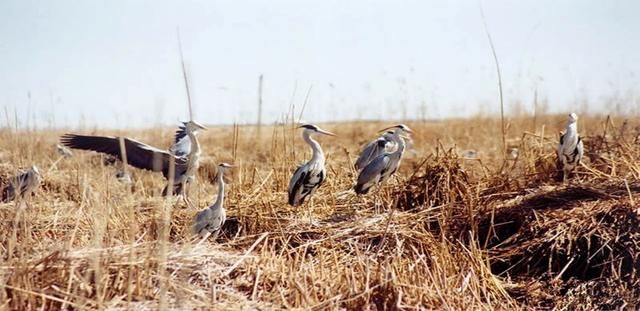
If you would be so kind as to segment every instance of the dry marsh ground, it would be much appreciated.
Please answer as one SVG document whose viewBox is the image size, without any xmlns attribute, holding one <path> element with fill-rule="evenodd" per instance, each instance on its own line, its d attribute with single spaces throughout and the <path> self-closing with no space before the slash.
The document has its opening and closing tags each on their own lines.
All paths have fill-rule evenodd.
<svg viewBox="0 0 640 311">
<path fill-rule="evenodd" d="M 0 305 L 4 309 L 280 309 L 284 308 L 374 310 L 397 309 L 553 309 L 640 308 L 640 222 L 635 206 L 640 188 L 639 119 L 580 118 L 579 129 L 585 141 L 585 162 L 566 185 L 556 180 L 554 147 L 566 116 L 509 119 L 507 143 L 509 151 L 504 162 L 499 119 L 482 118 L 436 122 L 405 122 L 416 132 L 397 177 L 365 196 L 356 196 L 352 190 L 356 174 L 352 166 L 360 147 L 388 123 L 349 123 L 321 124 L 340 136 L 318 138 L 327 156 L 327 180 L 308 205 L 295 209 L 286 204 L 286 186 L 295 166 L 311 154 L 292 125 L 263 127 L 260 140 L 255 127 L 214 128 L 200 135 L 205 157 L 196 183 L 191 186 L 191 196 L 199 208 L 189 208 L 175 198 L 165 199 L 159 195 L 164 183 L 160 174 L 130 169 L 134 182 L 130 187 L 115 180 L 115 168 L 101 165 L 100 155 L 76 150 L 72 158 L 59 159 L 54 147 L 62 131 L 0 131 L 0 175 L 3 183 L 20 168 L 38 165 L 45 181 L 28 201 L 0 204 L 2 231 L 0 238 Z M 222 161 L 238 164 L 227 176 L 226 205 L 228 221 L 217 241 L 197 239 L 190 234 L 191 222 L 196 212 L 214 201 L 217 189 L 213 183 L 216 164 Z M 79 130 L 88 134 L 121 134 L 161 147 L 170 146 L 173 128 L 138 131 Z M 478 152 L 475 160 L 461 156 L 470 148 Z"/>
</svg>

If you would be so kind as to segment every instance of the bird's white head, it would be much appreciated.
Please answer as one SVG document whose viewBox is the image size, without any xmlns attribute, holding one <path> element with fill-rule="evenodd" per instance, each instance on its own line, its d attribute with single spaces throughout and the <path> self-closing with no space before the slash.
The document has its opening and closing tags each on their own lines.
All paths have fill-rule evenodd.
<svg viewBox="0 0 640 311">
<path fill-rule="evenodd" d="M 334 133 L 324 130 L 313 124 L 304 124 L 298 127 L 299 128 L 304 128 L 304 131 L 310 133 L 310 134 L 314 133 L 318 133 L 331 136 L 336 136 Z"/>
<path fill-rule="evenodd" d="M 572 113 L 570 114 L 569 114 L 568 118 L 568 122 L 569 124 L 577 122 L 578 118 L 577 114 L 576 113 Z"/>
<path fill-rule="evenodd" d="M 406 125 L 404 124 L 398 124 L 393 126 L 385 128 L 379 131 L 386 131 L 391 130 L 395 133 L 393 134 L 401 134 L 403 133 L 410 134 L 414 132 Z"/>
<path fill-rule="evenodd" d="M 191 121 L 183 122 L 183 125 L 184 123 L 186 129 L 191 132 L 195 132 L 199 130 L 207 130 L 208 128 L 201 124 L 196 121 L 192 120 Z"/>
</svg>

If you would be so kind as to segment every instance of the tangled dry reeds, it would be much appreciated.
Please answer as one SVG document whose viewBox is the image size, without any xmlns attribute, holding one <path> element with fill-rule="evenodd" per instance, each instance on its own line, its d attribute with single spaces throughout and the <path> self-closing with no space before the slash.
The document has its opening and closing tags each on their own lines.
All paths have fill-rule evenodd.
<svg viewBox="0 0 640 311">
<path fill-rule="evenodd" d="M 556 137 L 541 130 L 528 128 L 527 118 L 511 120 L 510 129 L 515 156 L 503 160 L 494 119 L 478 119 L 413 125 L 416 150 L 409 150 L 397 178 L 363 198 L 352 194 L 354 172 L 350 165 L 365 133 L 373 133 L 380 123 L 326 125 L 340 135 L 335 145 L 326 142 L 328 179 L 308 206 L 316 220 L 310 224 L 306 210 L 286 205 L 286 184 L 295 164 L 305 156 L 291 147 L 303 147 L 289 127 L 273 127 L 270 145 L 258 146 L 253 128 L 221 129 L 216 137 L 202 136 L 206 157 L 197 183 L 192 189 L 192 198 L 204 207 L 216 196 L 210 168 L 222 159 L 240 165 L 229 177 L 228 220 L 217 241 L 194 239 L 189 228 L 196 211 L 159 196 L 163 180 L 134 170 L 134 185 L 119 184 L 113 177 L 115 170 L 90 159 L 92 154 L 77 154 L 47 170 L 58 157 L 53 148 L 42 150 L 49 142 L 53 147 L 58 133 L 3 131 L 0 178 L 12 175 L 16 165 L 28 166 L 34 161 L 45 171 L 42 189 L 28 203 L 0 204 L 4 233 L 0 238 L 0 305 L 9 309 L 149 309 L 168 308 L 191 309 L 279 309 L 283 308 L 373 310 L 426 308 L 431 309 L 591 309 L 638 308 L 640 304 L 640 219 L 636 211 L 640 150 L 633 133 L 627 133 L 617 120 L 593 118 L 581 123 L 587 158 L 568 184 L 557 182 L 553 151 Z M 161 146 L 163 137 L 171 137 L 169 128 L 160 135 L 150 131 L 135 134 Z M 537 118 L 550 129 L 561 123 L 558 117 Z M 209 149 L 211 140 L 235 136 L 218 144 L 228 149 Z M 477 149 L 476 159 L 459 157 L 460 150 Z"/>
</svg>

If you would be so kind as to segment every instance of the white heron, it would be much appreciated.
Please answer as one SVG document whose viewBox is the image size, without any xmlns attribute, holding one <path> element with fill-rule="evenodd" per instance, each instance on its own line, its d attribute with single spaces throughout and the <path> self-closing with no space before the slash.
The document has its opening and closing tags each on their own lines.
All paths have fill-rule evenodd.
<svg viewBox="0 0 640 311">
<path fill-rule="evenodd" d="M 226 213 L 223 206 L 224 200 L 224 190 L 225 186 L 223 176 L 224 172 L 233 167 L 233 165 L 225 163 L 221 163 L 218 167 L 217 177 L 218 187 L 218 194 L 216 200 L 212 205 L 196 214 L 193 226 L 193 233 L 202 236 L 211 233 L 217 235 L 226 220 Z"/>
<path fill-rule="evenodd" d="M 392 152 L 385 152 L 369 162 L 360 172 L 358 176 L 357 183 L 354 189 L 357 194 L 364 194 L 368 193 L 371 187 L 379 183 L 381 183 L 396 172 L 400 164 L 406 145 L 404 139 L 400 134 L 411 134 L 412 130 L 407 126 L 403 124 L 400 124 L 386 129 L 393 129 L 393 134 L 392 138 L 397 145 L 397 149 Z"/>
<path fill-rule="evenodd" d="M 302 136 L 305 141 L 309 144 L 312 150 L 312 158 L 307 162 L 299 166 L 295 171 L 289 183 L 288 192 L 288 203 L 293 206 L 298 206 L 302 204 L 306 198 L 311 196 L 315 191 L 324 181 L 326 176 L 325 169 L 325 159 L 323 151 L 319 143 L 310 136 L 317 133 L 332 136 L 336 135 L 324 130 L 313 124 L 304 124 L 298 128 L 304 128 Z"/>
<path fill-rule="evenodd" d="M 23 173 L 19 175 L 15 176 L 10 179 L 8 184 L 4 186 L 1 192 L 2 196 L 2 202 L 9 202 L 14 200 L 17 198 L 24 198 L 32 194 L 39 186 L 41 182 L 41 176 L 38 169 L 34 164 L 30 169 Z"/>
<path fill-rule="evenodd" d="M 135 140 L 128 138 L 123 138 L 127 161 L 127 163 L 137 168 L 149 170 L 156 172 L 162 172 L 165 178 L 169 178 L 171 162 L 175 163 L 174 168 L 174 174 L 172 194 L 179 194 L 183 196 L 188 205 L 190 200 L 186 197 L 185 186 L 186 182 L 195 175 L 199 167 L 199 163 L 201 152 L 200 144 L 194 132 L 198 130 L 206 130 L 207 128 L 195 121 L 190 121 L 185 123 L 185 131 L 191 142 L 190 152 L 185 156 L 177 156 L 167 151 L 159 149 Z M 68 147 L 76 149 L 89 150 L 110 155 L 118 159 L 122 159 L 119 137 L 97 136 L 92 136 L 72 134 L 64 134 L 61 138 L 61 143 Z M 166 186 L 163 191 L 163 195 L 167 194 L 169 191 Z"/>
<path fill-rule="evenodd" d="M 362 150 L 357 160 L 354 165 L 357 171 L 362 170 L 369 162 L 377 157 L 387 151 L 390 146 L 394 144 L 393 131 L 386 131 L 383 135 L 368 143 Z"/>
<path fill-rule="evenodd" d="M 577 131 L 577 123 L 578 117 L 575 113 L 571 113 L 568 117 L 566 127 L 564 133 L 561 134 L 559 143 L 556 151 L 558 158 L 558 163 L 562 170 L 563 176 L 563 181 L 566 181 L 569 174 L 580 162 L 584 153 L 584 148 L 582 140 Z"/>
</svg>

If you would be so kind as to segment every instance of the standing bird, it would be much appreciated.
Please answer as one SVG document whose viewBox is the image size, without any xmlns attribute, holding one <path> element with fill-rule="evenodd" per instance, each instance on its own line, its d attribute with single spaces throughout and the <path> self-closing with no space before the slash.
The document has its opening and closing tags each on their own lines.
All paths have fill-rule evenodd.
<svg viewBox="0 0 640 311">
<path fill-rule="evenodd" d="M 565 131 L 561 134 L 559 143 L 557 147 L 558 165 L 562 169 L 563 177 L 563 181 L 566 181 L 569 174 L 580 162 L 583 156 L 584 148 L 582 140 L 577 131 L 577 123 L 578 117 L 575 113 L 571 113 L 568 117 L 567 124 Z"/>
<path fill-rule="evenodd" d="M 397 146 L 396 150 L 392 152 L 385 152 L 369 162 L 360 172 L 358 176 L 357 183 L 354 189 L 357 194 L 364 194 L 368 193 L 371 187 L 386 180 L 390 176 L 396 172 L 400 164 L 405 148 L 405 141 L 401 134 L 405 133 L 409 134 L 413 131 L 404 124 L 400 124 L 387 129 L 394 129 L 392 137 Z"/>
<path fill-rule="evenodd" d="M 394 145 L 393 135 L 393 131 L 386 131 L 385 133 L 376 139 L 367 144 L 362 150 L 357 160 L 354 165 L 357 171 L 362 170 L 369 162 L 385 152 L 389 146 Z"/>
<path fill-rule="evenodd" d="M 302 204 L 306 198 L 312 195 L 315 191 L 325 180 L 325 157 L 319 143 L 310 136 L 317 133 L 332 136 L 336 135 L 332 133 L 321 129 L 315 125 L 311 124 L 306 124 L 297 128 L 304 128 L 302 136 L 305 141 L 309 144 L 313 152 L 311 160 L 299 166 L 295 171 L 290 181 L 288 189 L 288 203 L 293 206 L 298 206 Z"/>
<path fill-rule="evenodd" d="M 201 151 L 200 144 L 194 132 L 198 130 L 206 130 L 207 128 L 195 121 L 190 121 L 185 123 L 185 131 L 190 139 L 191 148 L 189 153 L 185 156 L 177 156 L 172 154 L 168 151 L 162 150 L 132 139 L 127 138 L 123 138 L 125 148 L 127 163 L 137 168 L 149 170 L 156 172 L 162 172 L 164 177 L 168 179 L 170 174 L 171 162 L 174 162 L 174 173 L 172 194 L 178 194 L 182 195 L 186 202 L 190 203 L 184 190 L 184 186 L 188 179 L 194 176 L 199 166 L 199 162 Z M 110 155 L 118 159 L 122 158 L 119 137 L 94 136 L 90 136 L 71 134 L 64 134 L 61 138 L 61 143 L 66 146 L 71 148 L 94 151 Z M 168 186 L 163 189 L 163 195 L 167 195 L 169 191 Z"/>
<path fill-rule="evenodd" d="M 2 202 L 9 202 L 14 200 L 19 197 L 20 198 L 24 198 L 29 195 L 33 193 L 33 191 L 39 187 L 41 180 L 41 176 L 38 169 L 34 164 L 30 169 L 23 173 L 19 175 L 12 177 L 7 185 L 1 190 L 2 196 Z"/>
<path fill-rule="evenodd" d="M 224 196 L 224 185 L 223 173 L 234 166 L 226 163 L 221 163 L 218 167 L 218 195 L 215 202 L 207 208 L 197 213 L 192 229 L 194 233 L 203 236 L 208 233 L 214 233 L 217 235 L 226 220 L 226 214 L 223 206 Z"/>
</svg>

